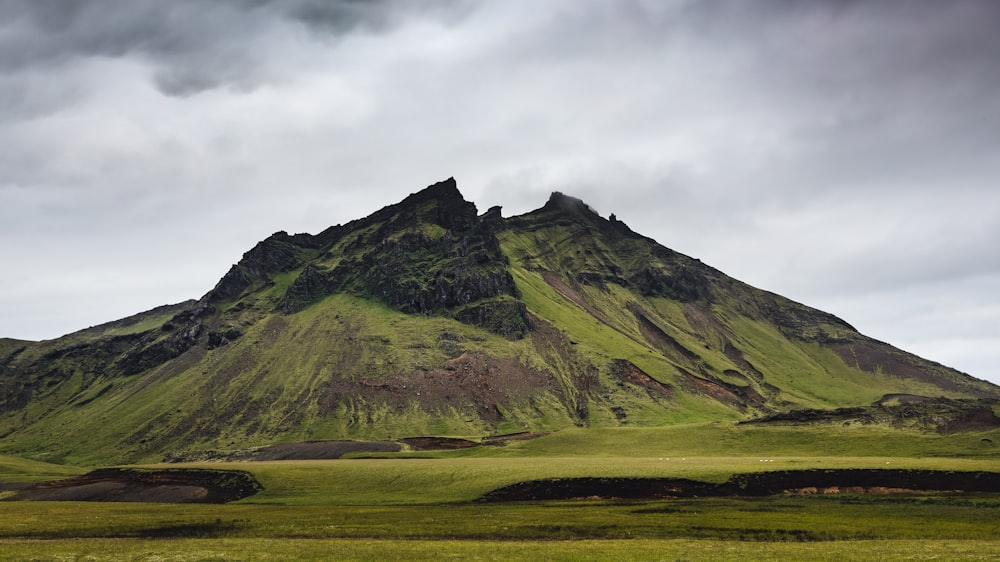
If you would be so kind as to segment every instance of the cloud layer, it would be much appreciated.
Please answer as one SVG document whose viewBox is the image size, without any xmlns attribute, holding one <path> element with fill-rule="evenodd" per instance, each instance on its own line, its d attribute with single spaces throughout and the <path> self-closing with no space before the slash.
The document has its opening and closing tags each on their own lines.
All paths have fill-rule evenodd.
<svg viewBox="0 0 1000 562">
<path fill-rule="evenodd" d="M 0 193 L 0 256 L 6 273 L 0 281 L 0 336 L 45 339 L 162 304 L 200 296 L 256 241 L 277 230 L 312 232 L 362 216 L 450 175 L 481 209 L 500 203 L 510 215 L 538 208 L 553 189 L 579 196 L 604 214 L 614 212 L 634 229 L 748 282 L 839 315 L 873 337 L 1000 383 L 1000 253 L 993 248 L 1000 235 L 1000 43 L 1000 5 L 990 0 L 826 2 L 580 1 L 537 2 L 248 0 L 94 1 L 84 3 L 26 0 L 0 3 Z"/>
</svg>

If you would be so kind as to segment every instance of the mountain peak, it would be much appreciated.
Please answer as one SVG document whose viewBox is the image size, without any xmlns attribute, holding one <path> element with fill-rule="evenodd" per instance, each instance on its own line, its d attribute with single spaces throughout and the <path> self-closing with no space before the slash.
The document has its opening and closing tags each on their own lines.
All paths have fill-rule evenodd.
<svg viewBox="0 0 1000 562">
<path fill-rule="evenodd" d="M 541 210 L 546 211 L 564 211 L 576 214 L 594 215 L 599 216 L 594 210 L 582 200 L 577 198 L 566 195 L 558 191 L 553 191 L 548 200 Z"/>
<path fill-rule="evenodd" d="M 539 209 L 523 216 L 530 222 L 540 220 L 544 222 L 555 216 L 559 216 L 594 226 L 605 235 L 622 236 L 633 238 L 644 238 L 633 231 L 613 214 L 606 219 L 581 199 L 564 194 L 558 191 L 553 191 L 545 205 Z"/>
<path fill-rule="evenodd" d="M 438 182 L 410 195 L 400 203 L 401 205 L 418 204 L 430 201 L 446 202 L 465 203 L 466 201 L 457 186 L 457 183 L 454 177 L 449 177 L 448 179 Z"/>
</svg>

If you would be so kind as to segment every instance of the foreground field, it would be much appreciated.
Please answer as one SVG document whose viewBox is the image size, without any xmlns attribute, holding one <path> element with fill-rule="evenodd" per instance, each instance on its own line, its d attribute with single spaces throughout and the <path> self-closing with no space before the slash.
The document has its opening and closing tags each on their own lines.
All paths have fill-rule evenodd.
<svg viewBox="0 0 1000 562">
<path fill-rule="evenodd" d="M 400 506 L 342 506 L 103 504 L 28 502 L 5 505 L 0 530 L 0 558 L 16 560 L 357 560 L 469 558 L 491 560 L 587 559 L 648 560 L 793 559 L 804 560 L 887 559 L 994 559 L 1000 555 L 1000 544 L 996 539 L 1000 517 L 1000 497 L 898 496 L 799 497 L 723 498 L 640 502 L 558 502 Z"/>
<path fill-rule="evenodd" d="M 593 561 L 600 560 L 680 560 L 693 561 L 761 560 L 834 561 L 857 560 L 994 560 L 1000 555 L 1000 546 L 994 541 L 909 540 L 901 541 L 847 541 L 823 543 L 753 543 L 733 541 L 676 539 L 671 540 L 475 541 L 449 540 L 414 540 L 410 541 L 342 539 L 317 540 L 309 539 L 200 539 L 144 540 L 101 539 L 89 541 L 5 541 L 0 558 L 14 560 L 52 561 L 83 560 L 93 561 L 110 560 L 142 561 L 183 560 L 237 561 L 250 560 L 352 561 L 379 560 L 553 560 Z"/>
<path fill-rule="evenodd" d="M 728 425 L 703 425 L 668 429 L 607 432 L 571 431 L 504 447 L 442 452 L 386 454 L 384 458 L 191 464 L 183 466 L 247 470 L 265 487 L 261 493 L 228 505 L 190 504 L 43 502 L 0 503 L 0 560 L 438 560 L 447 558 L 493 560 L 788 560 L 997 559 L 1000 555 L 1000 495 L 936 493 L 693 498 L 662 500 L 590 500 L 484 503 L 475 500 L 502 486 L 534 479 L 581 477 L 669 477 L 721 483 L 735 473 L 813 469 L 878 468 L 1000 472 L 1000 460 L 990 443 L 1000 442 L 997 432 L 946 436 L 872 429 L 745 428 Z M 0 457 L 0 482 L 30 482 L 77 474 L 87 469 Z"/>
</svg>

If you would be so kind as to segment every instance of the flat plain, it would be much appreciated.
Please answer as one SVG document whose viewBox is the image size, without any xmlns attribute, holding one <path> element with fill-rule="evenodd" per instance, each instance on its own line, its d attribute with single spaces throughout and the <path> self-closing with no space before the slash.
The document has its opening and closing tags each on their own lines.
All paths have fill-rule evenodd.
<svg viewBox="0 0 1000 562">
<path fill-rule="evenodd" d="M 406 451 L 332 460 L 312 460 L 144 465 L 148 468 L 206 467 L 249 471 L 264 487 L 260 493 L 231 504 L 112 503 L 98 502 L 5 502 L 0 505 L 0 560 L 395 560 L 466 559 L 495 560 L 795 560 L 1000 559 L 1000 494 L 945 491 L 880 494 L 782 494 L 765 497 L 715 497 L 639 499 L 587 498 L 544 501 L 482 502 L 482 495 L 504 486 L 534 480 L 586 477 L 631 478 L 683 478 L 717 484 L 734 474 L 786 470 L 865 468 L 874 469 L 1000 472 L 999 430 L 946 436 L 878 427 L 759 427 L 714 423 L 649 429 L 569 430 L 499 447 L 484 446 L 454 451 Z M 55 465 L 5 456 L 0 459 L 0 482 L 17 483 L 51 480 L 85 472 L 90 468 Z"/>
</svg>

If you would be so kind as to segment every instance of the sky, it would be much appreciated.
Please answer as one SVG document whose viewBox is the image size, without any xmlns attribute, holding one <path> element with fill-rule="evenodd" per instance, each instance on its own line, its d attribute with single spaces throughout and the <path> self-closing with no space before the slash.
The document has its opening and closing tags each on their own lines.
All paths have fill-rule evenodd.
<svg viewBox="0 0 1000 562">
<path fill-rule="evenodd" d="M 745 282 L 835 314 L 871 337 L 1000 384 L 1000 2 L 985 0 L 538 1 L 358 0 L 2 0 L 0 15 L 0 337 L 48 339 L 165 304 L 201 297 L 256 242 L 279 230 L 313 233 L 363 216 L 453 175 L 464 195 L 482 211 L 497 204 L 508 217 L 541 207 L 553 190 L 579 197 L 604 216 L 613 213 L 635 230 Z"/>
</svg>

